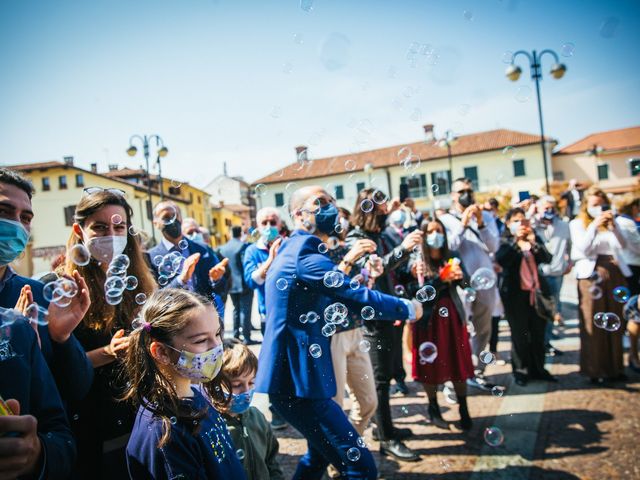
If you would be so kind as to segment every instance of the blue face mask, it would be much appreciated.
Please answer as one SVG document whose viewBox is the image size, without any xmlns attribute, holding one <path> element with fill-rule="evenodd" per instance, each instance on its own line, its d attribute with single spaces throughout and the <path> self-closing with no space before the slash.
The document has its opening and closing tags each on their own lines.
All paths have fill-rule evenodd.
<svg viewBox="0 0 640 480">
<path fill-rule="evenodd" d="M 205 243 L 204 240 L 203 234 L 199 232 L 193 232 L 192 234 L 188 235 L 187 236 L 188 239 L 195 242 L 200 243 Z"/>
<path fill-rule="evenodd" d="M 339 214 L 338 208 L 332 203 L 327 203 L 326 205 L 322 206 L 319 210 L 315 215 L 315 223 L 317 230 L 321 232 L 321 233 L 330 234 L 333 232 L 338 222 L 338 218 Z"/>
<path fill-rule="evenodd" d="M 270 243 L 276 239 L 279 233 L 277 228 L 272 226 L 266 226 L 262 228 L 261 228 L 260 232 L 262 238 L 265 243 Z"/>
<path fill-rule="evenodd" d="M 231 401 L 229 405 L 229 409 L 230 413 L 237 414 L 241 414 L 247 411 L 249 408 L 254 394 L 255 388 L 251 388 L 251 389 L 247 391 L 240 394 L 231 394 Z M 224 394 L 228 399 L 229 395 Z"/>
<path fill-rule="evenodd" d="M 30 236 L 24 226 L 19 222 L 4 219 L 0 219 L 0 266 L 4 266 L 9 264 L 15 260 L 25 250 Z"/>
</svg>

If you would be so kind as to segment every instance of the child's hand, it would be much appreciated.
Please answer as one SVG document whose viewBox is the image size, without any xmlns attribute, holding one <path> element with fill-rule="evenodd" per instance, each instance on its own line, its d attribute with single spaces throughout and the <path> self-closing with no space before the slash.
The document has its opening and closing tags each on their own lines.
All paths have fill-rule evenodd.
<svg viewBox="0 0 640 480">
<path fill-rule="evenodd" d="M 122 358 L 126 353 L 129 346 L 130 339 L 125 334 L 124 330 L 120 328 L 113 336 L 109 345 L 107 345 L 104 349 L 107 354 L 117 358 Z"/>
</svg>

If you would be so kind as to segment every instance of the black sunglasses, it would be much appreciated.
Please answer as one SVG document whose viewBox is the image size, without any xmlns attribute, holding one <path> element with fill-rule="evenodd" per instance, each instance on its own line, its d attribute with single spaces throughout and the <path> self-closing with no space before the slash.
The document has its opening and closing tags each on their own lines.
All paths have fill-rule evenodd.
<svg viewBox="0 0 640 480">
<path fill-rule="evenodd" d="M 88 187 L 83 189 L 83 196 L 87 196 L 102 192 L 108 192 L 116 195 L 122 197 L 126 197 L 126 192 L 120 189 L 114 188 L 107 188 L 107 189 L 100 187 Z"/>
</svg>

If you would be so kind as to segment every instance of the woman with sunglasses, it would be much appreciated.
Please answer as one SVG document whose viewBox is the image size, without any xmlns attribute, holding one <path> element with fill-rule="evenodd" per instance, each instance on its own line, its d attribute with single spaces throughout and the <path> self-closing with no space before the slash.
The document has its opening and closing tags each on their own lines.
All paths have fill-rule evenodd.
<svg viewBox="0 0 640 480">
<path fill-rule="evenodd" d="M 84 348 L 94 368 L 95 376 L 90 392 L 81 404 L 71 405 L 69 409 L 74 432 L 78 441 L 78 460 L 76 471 L 78 478 L 127 478 L 125 448 L 133 423 L 134 411 L 127 405 L 116 400 L 124 393 L 125 381 L 119 374 L 121 359 L 127 350 L 129 340 L 127 335 L 131 328 L 131 323 L 144 302 L 143 298 L 151 294 L 156 286 L 145 262 L 138 242 L 131 227 L 132 210 L 122 190 L 94 187 L 85 189 L 83 197 L 76 207 L 71 235 L 68 241 L 65 269 L 67 273 L 77 270 L 86 280 L 92 301 L 91 306 L 74 333 Z M 130 289 L 122 288 L 121 281 L 112 279 L 123 274 L 109 268 L 111 259 L 125 254 L 129 261 L 125 275 L 137 280 L 137 287 Z M 114 287 L 105 292 L 107 277 Z M 136 282 L 130 279 L 129 288 Z"/>
</svg>

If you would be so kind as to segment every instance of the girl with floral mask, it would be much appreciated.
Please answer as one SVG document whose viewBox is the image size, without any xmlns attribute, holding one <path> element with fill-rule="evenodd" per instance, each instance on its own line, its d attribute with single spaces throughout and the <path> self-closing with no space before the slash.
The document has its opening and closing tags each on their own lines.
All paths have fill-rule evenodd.
<svg viewBox="0 0 640 480">
<path fill-rule="evenodd" d="M 235 448 L 244 452 L 243 465 L 249 480 L 284 479 L 283 473 L 277 459 L 279 445 L 270 425 L 261 412 L 255 407 L 250 406 L 254 392 L 255 379 L 258 367 L 258 360 L 251 350 L 236 339 L 225 344 L 223 364 L 223 372 L 229 383 L 230 390 L 224 392 L 229 404 L 223 409 L 223 415 Z"/>
<path fill-rule="evenodd" d="M 127 462 L 131 478 L 153 478 L 159 480 L 173 478 L 225 478 L 242 479 L 246 477 L 230 438 L 225 422 L 218 410 L 228 407 L 230 400 L 223 392 L 230 392 L 230 386 L 221 371 L 223 362 L 222 325 L 214 306 L 205 298 L 186 290 L 168 288 L 156 292 L 147 300 L 138 318 L 134 320 L 129 346 L 125 360 L 125 370 L 129 383 L 124 399 L 132 401 L 138 408 L 136 419 L 127 447 Z"/>
<path fill-rule="evenodd" d="M 91 300 L 91 304 L 82 321 L 74 331 L 74 336 L 79 340 L 94 368 L 94 377 L 91 389 L 84 402 L 69 406 L 73 429 L 78 441 L 79 454 L 76 470 L 80 478 L 97 478 L 100 474 L 105 478 L 123 478 L 127 476 L 124 446 L 132 427 L 135 413 L 131 407 L 115 400 L 123 394 L 125 382 L 119 376 L 120 360 L 129 345 L 129 337 L 124 333 L 131 329 L 131 319 L 141 307 L 135 300 L 138 294 L 151 295 L 155 288 L 155 283 L 149 271 L 138 242 L 130 229 L 132 216 L 132 211 L 122 191 L 94 187 L 86 189 L 76 208 L 71 235 L 68 241 L 64 271 L 70 275 L 76 269 L 86 280 Z M 108 303 L 105 288 L 107 278 L 116 276 L 109 268 L 110 261 L 118 255 L 126 255 L 129 264 L 124 275 L 137 278 L 137 287 L 132 290 L 122 289 L 118 304 L 111 299 Z M 109 282 L 123 286 L 121 278 Z"/>
</svg>

